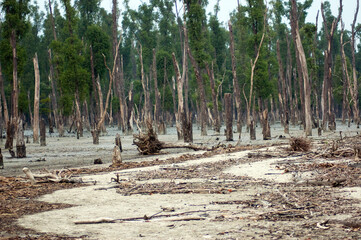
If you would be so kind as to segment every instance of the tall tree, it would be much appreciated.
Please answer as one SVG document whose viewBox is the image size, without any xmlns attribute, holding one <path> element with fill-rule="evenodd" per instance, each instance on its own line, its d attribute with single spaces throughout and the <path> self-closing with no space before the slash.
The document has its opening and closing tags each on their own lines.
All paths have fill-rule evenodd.
<svg viewBox="0 0 361 240">
<path fill-rule="evenodd" d="M 299 13 L 298 13 L 296 0 L 290 0 L 291 4 L 290 21 L 291 22 L 292 34 L 294 41 L 295 45 L 296 57 L 298 65 L 299 73 L 303 81 L 303 85 L 300 85 L 300 87 L 303 87 L 303 91 L 304 96 L 300 96 L 304 99 L 304 108 L 305 130 L 306 136 L 312 136 L 312 120 L 311 103 L 311 99 L 310 97 L 311 93 L 311 89 L 309 79 L 307 63 L 305 54 L 301 40 L 301 37 L 299 32 L 299 28 L 298 19 Z"/>
<path fill-rule="evenodd" d="M 11 110 L 11 124 L 13 129 L 16 130 L 19 113 L 18 98 L 19 91 L 18 76 L 18 64 L 20 59 L 18 54 L 20 48 L 18 44 L 19 42 L 24 36 L 28 29 L 27 16 L 29 12 L 29 0 L 18 1 L 14 0 L 4 0 L 1 4 L 2 10 L 5 14 L 5 20 L 2 26 L 2 35 L 3 39 L 1 43 L 1 61 L 3 64 L 6 63 L 6 68 L 8 73 L 12 71 L 12 79 Z M 8 139 L 6 146 L 12 148 L 12 139 Z"/>
</svg>

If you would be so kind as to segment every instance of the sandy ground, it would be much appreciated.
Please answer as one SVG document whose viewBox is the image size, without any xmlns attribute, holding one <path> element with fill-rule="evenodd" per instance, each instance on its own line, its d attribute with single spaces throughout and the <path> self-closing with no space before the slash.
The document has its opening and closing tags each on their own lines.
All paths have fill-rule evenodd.
<svg viewBox="0 0 361 240">
<path fill-rule="evenodd" d="M 321 187 L 297 186 L 312 177 L 316 172 L 298 173 L 284 170 L 285 162 L 302 162 L 302 156 L 260 158 L 258 159 L 248 158 L 248 154 L 255 151 L 244 151 L 233 153 L 226 153 L 175 164 L 161 165 L 86 176 L 82 176 L 83 181 L 92 183 L 84 187 L 57 191 L 43 196 L 38 200 L 53 203 L 64 203 L 74 205 L 69 208 L 44 212 L 23 217 L 18 220 L 19 225 L 36 231 L 89 239 L 135 239 L 139 238 L 150 239 L 320 239 L 361 238 L 360 232 L 340 227 L 323 227 L 324 221 L 348 219 L 360 213 L 361 187 L 351 187 L 339 189 Z M 52 137 L 47 138 L 47 147 L 41 147 L 34 144 L 27 144 L 28 158 L 16 160 L 5 158 L 5 168 L 0 174 L 9 175 L 19 174 L 22 167 L 27 166 L 34 170 L 43 168 L 56 169 L 83 166 L 92 166 L 93 159 L 100 158 L 109 165 L 114 144 L 115 129 L 110 129 L 108 135 L 100 138 L 100 145 L 92 145 L 90 135 L 78 140 L 73 137 L 62 138 Z M 352 201 L 353 210 L 316 213 L 307 208 L 307 213 L 303 212 L 307 205 L 299 198 L 295 203 L 302 203 L 302 207 L 292 207 L 286 206 L 291 197 L 299 197 L 284 195 L 296 189 L 300 192 L 313 191 L 326 192 L 331 199 Z M 167 186 L 188 186 L 187 183 L 207 187 L 208 191 L 222 189 L 217 193 L 195 192 L 175 194 L 171 192 L 167 194 L 123 194 L 134 191 L 134 186 L 138 187 L 156 186 L 160 184 Z M 122 136 L 123 152 L 123 161 L 147 161 L 155 159 L 165 159 L 191 152 L 188 150 L 171 150 L 165 154 L 143 158 L 138 155 L 132 142 L 132 136 Z M 256 152 L 261 153 L 275 153 L 283 151 L 282 147 L 271 147 L 273 143 L 287 143 L 289 139 L 281 140 L 276 136 L 283 135 L 282 130 L 277 126 L 272 128 L 273 140 L 265 142 L 270 146 Z M 211 145 L 224 141 L 224 136 L 211 136 L 201 137 L 195 128 L 195 142 Z M 80 221 L 99 220 L 113 219 L 116 223 L 74 224 Z M 243 133 L 241 144 L 265 144 L 263 140 L 249 141 L 248 134 Z M 176 142 L 173 128 L 168 135 L 159 136 L 161 141 Z M 338 133 L 325 133 L 322 138 L 314 137 L 314 142 L 321 140 L 326 141 L 340 134 Z M 342 129 L 344 136 L 356 136 L 357 129 Z M 298 128 L 291 128 L 291 136 L 299 136 L 303 133 Z M 121 178 L 120 184 L 110 180 L 117 175 Z M 273 200 L 277 193 L 286 203 Z M 46 162 L 34 161 L 45 156 Z M 314 162 L 324 162 L 324 159 L 314 159 Z M 261 139 L 260 130 L 256 139 Z M 278 220 L 271 218 L 277 215 Z"/>
</svg>

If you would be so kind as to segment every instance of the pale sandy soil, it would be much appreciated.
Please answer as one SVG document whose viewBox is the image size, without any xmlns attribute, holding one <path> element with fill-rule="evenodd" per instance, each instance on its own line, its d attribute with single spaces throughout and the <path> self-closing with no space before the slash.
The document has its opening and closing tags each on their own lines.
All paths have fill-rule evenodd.
<svg viewBox="0 0 361 240">
<path fill-rule="evenodd" d="M 302 239 L 360 239 L 361 232 L 334 225 L 324 227 L 323 222 L 334 219 L 341 220 L 356 216 L 360 211 L 361 188 L 356 187 L 340 188 L 320 187 L 297 185 L 310 179 L 316 172 L 308 172 L 300 174 L 291 171 L 286 173 L 280 166 L 287 166 L 286 162 L 305 162 L 302 156 L 278 157 L 253 159 L 248 157 L 248 153 L 256 151 L 244 151 L 233 153 L 224 153 L 210 157 L 191 160 L 181 163 L 140 168 L 86 176 L 81 176 L 84 182 L 95 183 L 84 187 L 57 191 L 51 194 L 42 196 L 39 200 L 54 203 L 65 203 L 74 205 L 73 207 L 25 216 L 17 221 L 21 226 L 40 232 L 53 233 L 86 239 Z M 19 160 L 5 158 L 5 169 L 0 174 L 9 175 L 19 174 L 22 167 L 27 166 L 35 171 L 44 167 L 61 169 L 69 167 L 92 166 L 93 159 L 100 158 L 108 165 L 111 161 L 111 154 L 114 144 L 115 130 L 110 130 L 108 136 L 101 137 L 99 145 L 92 145 L 90 135 L 77 141 L 74 137 L 62 138 L 53 137 L 47 139 L 48 144 L 45 148 L 32 144 L 27 144 L 28 158 Z M 307 213 L 284 218 L 283 211 L 295 213 L 302 212 L 306 204 L 302 201 L 302 208 L 286 206 L 288 201 L 301 202 L 296 195 L 288 196 L 295 188 L 301 192 L 310 191 L 328 192 L 330 199 L 337 198 L 353 201 L 353 210 L 341 211 L 334 214 L 314 212 L 308 208 Z M 122 194 L 122 190 L 131 189 L 127 184 L 134 186 L 146 186 L 159 184 L 181 186 L 188 184 L 197 184 L 218 189 L 223 188 L 222 193 L 152 194 Z M 137 153 L 131 136 L 122 136 L 124 161 L 145 161 L 155 159 L 165 159 L 194 151 L 184 150 L 170 150 L 167 154 L 141 158 Z M 272 128 L 273 140 L 265 142 L 261 140 L 249 141 L 248 134 L 243 133 L 241 144 L 265 144 L 269 145 L 256 153 L 281 153 L 286 146 L 270 146 L 275 143 L 288 143 L 288 139 L 282 141 L 276 137 L 282 134 L 282 128 Z M 211 136 L 201 137 L 196 129 L 195 134 L 195 142 L 213 145 L 224 141 L 224 136 Z M 79 225 L 75 222 L 102 219 L 123 219 L 115 223 L 83 224 Z M 324 134 L 323 138 L 313 137 L 314 148 L 320 139 L 329 140 L 338 136 L 340 132 Z M 171 142 L 177 142 L 174 134 L 159 136 L 160 140 Z M 344 136 L 356 135 L 357 129 L 342 129 Z M 298 128 L 291 128 L 291 136 L 303 135 Z M 122 180 L 120 184 L 110 181 L 117 173 Z M 282 203 L 271 200 L 277 194 L 284 197 Z M 152 219 L 125 220 L 131 218 L 140 218 L 146 215 Z M 46 157 L 46 162 L 34 162 L 37 158 Z M 169 177 L 169 173 L 166 169 L 172 169 L 176 177 Z M 231 184 L 234 190 L 224 191 L 227 184 Z M 279 219 L 268 218 L 263 216 L 274 216 L 276 212 Z M 213 166 L 219 167 L 219 171 L 209 171 Z M 325 162 L 325 159 L 314 159 L 313 162 Z M 184 168 L 187 175 L 179 174 Z M 259 129 L 257 139 L 261 139 L 261 133 Z M 174 209 L 169 213 L 166 209 Z"/>
</svg>

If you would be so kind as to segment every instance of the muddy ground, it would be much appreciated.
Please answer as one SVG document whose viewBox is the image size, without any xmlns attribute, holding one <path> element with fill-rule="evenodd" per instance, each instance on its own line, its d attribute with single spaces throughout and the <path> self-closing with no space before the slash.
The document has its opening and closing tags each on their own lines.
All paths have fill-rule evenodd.
<svg viewBox="0 0 361 240">
<path fill-rule="evenodd" d="M 163 154 L 145 157 L 139 156 L 130 136 L 122 136 L 123 152 L 123 164 L 116 168 L 109 168 L 116 129 L 109 129 L 108 135 L 100 137 L 100 145 L 93 145 L 89 134 L 78 140 L 73 135 L 63 138 L 47 137 L 47 147 L 41 147 L 36 144 L 27 144 L 28 158 L 12 160 L 5 151 L 5 169 L 0 172 L 0 238 L 9 239 L 135 239 L 139 238 L 152 239 L 361 239 L 360 230 L 361 164 L 354 150 L 361 146 L 361 141 L 356 128 L 339 127 L 337 132 L 325 132 L 322 137 L 311 137 L 311 147 L 307 152 L 290 150 L 289 137 L 303 135 L 298 127 L 291 128 L 291 134 L 280 140 L 279 135 L 284 135 L 280 126 L 272 127 L 273 140 L 267 141 L 249 141 L 248 134 L 244 132 L 238 147 L 234 147 L 238 141 L 225 142 L 225 137 L 213 135 L 209 130 L 209 136 L 201 137 L 195 127 L 195 143 L 211 146 L 220 145 L 215 151 L 166 150 Z M 63 170 L 62 176 L 69 176 L 73 179 L 82 179 L 83 183 L 44 183 L 30 184 L 20 169 L 26 166 L 36 173 L 43 168 Z M 177 142 L 173 129 L 168 129 L 168 135 L 158 136 L 162 141 Z M 104 164 L 94 165 L 93 160 L 101 157 Z M 257 139 L 261 139 L 260 130 Z M 4 141 L 0 145 L 3 149 Z"/>
</svg>

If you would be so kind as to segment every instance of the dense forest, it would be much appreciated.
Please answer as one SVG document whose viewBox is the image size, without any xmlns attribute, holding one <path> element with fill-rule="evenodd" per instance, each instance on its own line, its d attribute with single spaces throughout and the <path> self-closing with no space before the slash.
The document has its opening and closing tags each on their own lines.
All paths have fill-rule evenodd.
<svg viewBox="0 0 361 240">
<path fill-rule="evenodd" d="M 361 68 L 360 24 L 356 21 L 358 13 L 359 0 L 350 30 L 346 30 L 343 21 L 342 0 L 331 2 L 338 5 L 339 10 L 336 16 L 332 15 L 330 1 L 323 2 L 317 15 L 323 24 L 310 23 L 305 20 L 313 0 L 298 1 L 272 0 L 267 4 L 262 0 L 248 0 L 232 11 L 228 23 L 221 23 L 218 16 L 220 5 L 218 0 L 213 12 L 206 15 L 207 0 L 151 0 L 138 6 L 136 10 L 129 8 L 129 0 L 120 1 L 112 0 L 112 11 L 108 12 L 100 6 L 100 0 L 47 0 L 45 13 L 40 10 L 38 3 L 27 0 L 3 0 L 1 4 L 0 37 L 0 134 L 6 129 L 7 140 L 6 147 L 11 149 L 14 136 L 21 135 L 25 125 L 34 129 L 33 140 L 39 142 L 39 125 L 48 124 L 50 132 L 57 132 L 61 137 L 67 131 L 75 130 L 79 139 L 85 129 L 92 132 L 94 143 L 98 143 L 100 133 L 106 131 L 106 126 L 116 126 L 126 134 L 134 132 L 133 126 L 140 129 L 151 125 L 160 134 L 164 134 L 168 125 L 175 124 L 179 139 L 192 143 L 192 124 L 199 124 L 203 136 L 207 134 L 208 128 L 220 133 L 222 123 L 227 123 L 227 130 L 235 122 L 239 133 L 244 126 L 255 140 L 255 125 L 262 124 L 264 140 L 270 138 L 270 123 L 280 121 L 286 134 L 290 124 L 302 126 L 307 136 L 312 135 L 312 129 L 318 128 L 319 132 L 336 129 L 336 117 L 344 124 L 360 124 L 358 79 Z M 232 131 L 227 131 L 227 140 L 233 140 Z"/>
</svg>

